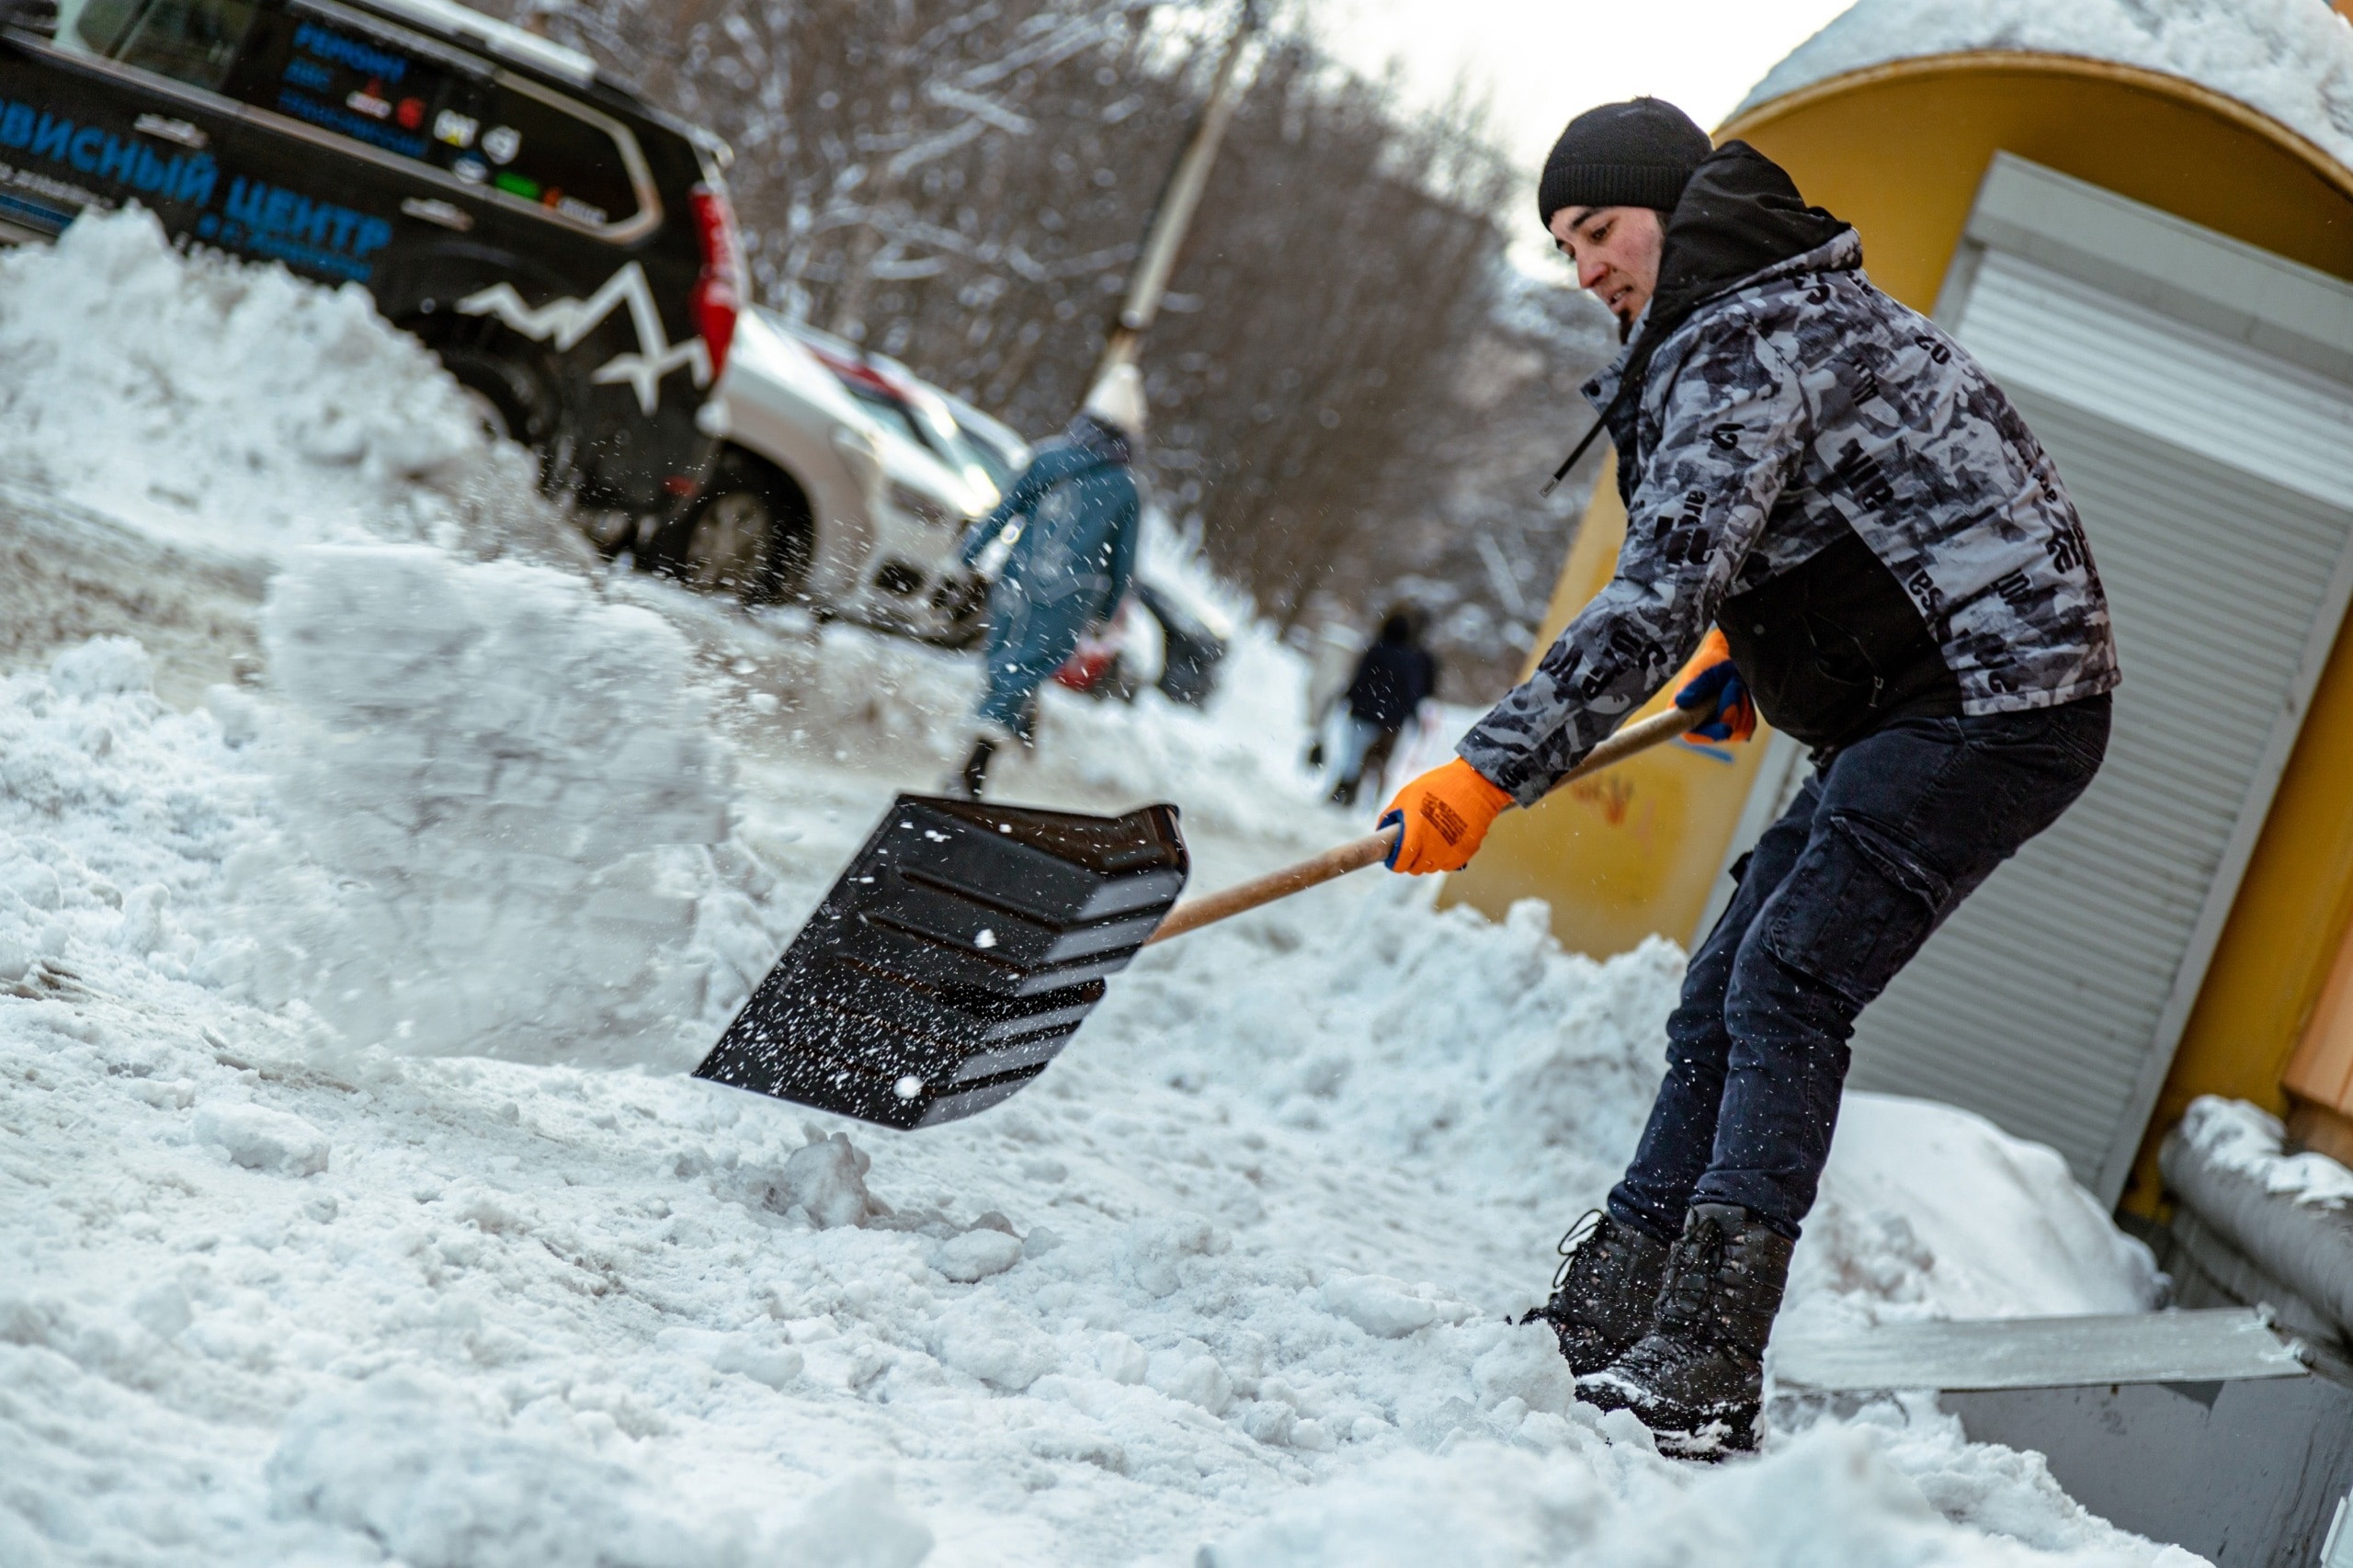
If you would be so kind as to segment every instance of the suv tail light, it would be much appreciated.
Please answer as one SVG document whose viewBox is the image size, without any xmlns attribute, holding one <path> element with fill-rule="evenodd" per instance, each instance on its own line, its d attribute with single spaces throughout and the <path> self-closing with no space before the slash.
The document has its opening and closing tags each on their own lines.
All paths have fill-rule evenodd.
<svg viewBox="0 0 2353 1568">
<path fill-rule="evenodd" d="M 703 262 L 691 298 L 694 323 L 706 348 L 714 385 L 724 369 L 742 300 L 745 271 L 733 210 L 723 188 L 714 184 L 700 184 L 693 187 L 690 198 Z"/>
</svg>

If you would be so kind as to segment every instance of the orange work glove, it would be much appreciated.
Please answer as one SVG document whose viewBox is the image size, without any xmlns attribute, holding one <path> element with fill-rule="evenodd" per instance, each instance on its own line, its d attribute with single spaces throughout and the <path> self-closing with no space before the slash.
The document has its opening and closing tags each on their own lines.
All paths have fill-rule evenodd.
<svg viewBox="0 0 2353 1568">
<path fill-rule="evenodd" d="M 1392 870 L 1414 875 L 1462 869 L 1476 853 L 1495 816 L 1515 801 L 1512 797 L 1459 757 L 1412 780 L 1396 795 L 1380 820 L 1380 827 L 1401 824 L 1402 833 L 1383 863 Z"/>
<path fill-rule="evenodd" d="M 1681 739 L 1689 744 L 1703 744 L 1703 740 L 1745 742 L 1753 736 L 1758 721 L 1755 704 L 1732 658 L 1727 639 L 1721 629 L 1712 629 L 1673 683 L 1676 705 L 1683 710 L 1701 710 L 1708 715 Z"/>
</svg>

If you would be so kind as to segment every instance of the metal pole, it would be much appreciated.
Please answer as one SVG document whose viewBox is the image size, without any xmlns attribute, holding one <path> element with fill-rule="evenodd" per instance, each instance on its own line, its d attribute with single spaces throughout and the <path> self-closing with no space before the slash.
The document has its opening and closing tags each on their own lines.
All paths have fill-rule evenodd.
<svg viewBox="0 0 2353 1568">
<path fill-rule="evenodd" d="M 1223 136 L 1238 101 L 1237 70 L 1244 50 L 1259 25 L 1257 0 L 1245 0 L 1242 17 L 1228 41 L 1199 119 L 1175 166 L 1150 224 L 1116 324 L 1108 335 L 1096 380 L 1121 364 L 1136 361 L 1143 336 L 1153 324 Z"/>
</svg>

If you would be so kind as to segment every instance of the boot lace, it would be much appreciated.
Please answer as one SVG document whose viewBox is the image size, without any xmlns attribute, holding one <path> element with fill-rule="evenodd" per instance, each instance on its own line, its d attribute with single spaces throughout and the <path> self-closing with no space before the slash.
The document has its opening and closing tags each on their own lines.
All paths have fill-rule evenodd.
<svg viewBox="0 0 2353 1568">
<path fill-rule="evenodd" d="M 1688 1329 L 1700 1324 L 1707 1316 L 1711 1290 L 1725 1268 L 1731 1235 L 1713 1220 L 1704 1220 L 1679 1240 L 1669 1266 L 1667 1285 L 1659 1301 L 1657 1321 L 1659 1328 Z"/>
<path fill-rule="evenodd" d="M 1557 1244 L 1557 1251 L 1562 1259 L 1552 1280 L 1552 1291 L 1557 1294 L 1565 1289 L 1571 1273 L 1585 1244 L 1597 1234 L 1605 1218 L 1603 1211 L 1598 1208 L 1586 1211 L 1569 1229 Z"/>
</svg>

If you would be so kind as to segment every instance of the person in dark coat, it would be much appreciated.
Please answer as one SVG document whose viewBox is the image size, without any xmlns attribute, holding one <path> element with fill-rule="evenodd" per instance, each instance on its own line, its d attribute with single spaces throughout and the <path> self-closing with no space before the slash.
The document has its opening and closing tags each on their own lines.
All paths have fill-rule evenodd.
<svg viewBox="0 0 2353 1568">
<path fill-rule="evenodd" d="M 1468 732 L 1453 761 L 1407 784 L 1383 818 L 1401 828 L 1391 865 L 1412 873 L 1460 868 L 1503 809 L 1536 805 L 1582 757 L 1672 679 L 1678 705 L 1719 719 L 1740 690 L 1771 726 L 1813 749 L 1815 771 L 1736 868 L 1733 899 L 1692 955 L 1667 1032 L 1666 1071 L 1640 1144 L 1604 1210 L 1573 1231 L 1546 1309 L 1587 1403 L 1632 1411 L 1669 1450 L 1707 1456 L 1755 1441 L 1762 1356 L 1829 1151 L 1856 1020 L 1970 893 L 2083 794 L 2104 758 L 2119 666 L 2107 601 L 2080 520 L 2049 457 L 2002 391 L 1944 330 L 1871 285 L 1854 228 L 1805 201 L 1784 169 L 1739 140 L 1720 146 L 1672 105 L 1643 99 L 1596 108 L 1570 123 L 1540 185 L 1540 219 L 1589 290 L 1621 321 L 1626 349 L 1586 391 L 1616 449 L 1628 523 L 1614 577 L 1564 630 L 1530 676 Z"/>
<path fill-rule="evenodd" d="M 1006 744 L 1031 734 L 1036 691 L 1069 659 L 1086 629 L 1114 615 L 1133 577 L 1142 502 L 1131 470 L 1134 446 L 1142 437 L 1146 412 L 1141 376 L 1133 366 L 1121 365 L 1098 381 L 1063 440 L 1043 449 L 962 546 L 964 563 L 977 567 L 993 556 L 1002 557 L 991 592 L 985 656 L 986 691 L 977 711 L 972 750 L 948 791 L 976 800 L 981 795 L 992 756 Z"/>
<path fill-rule="evenodd" d="M 1403 728 L 1413 720 L 1421 703 L 1435 694 L 1438 672 L 1438 661 L 1416 637 L 1415 617 L 1404 608 L 1391 610 L 1375 642 L 1363 653 L 1345 694 L 1341 741 L 1330 799 L 1344 807 L 1352 805 L 1366 772 L 1382 776 Z"/>
</svg>

